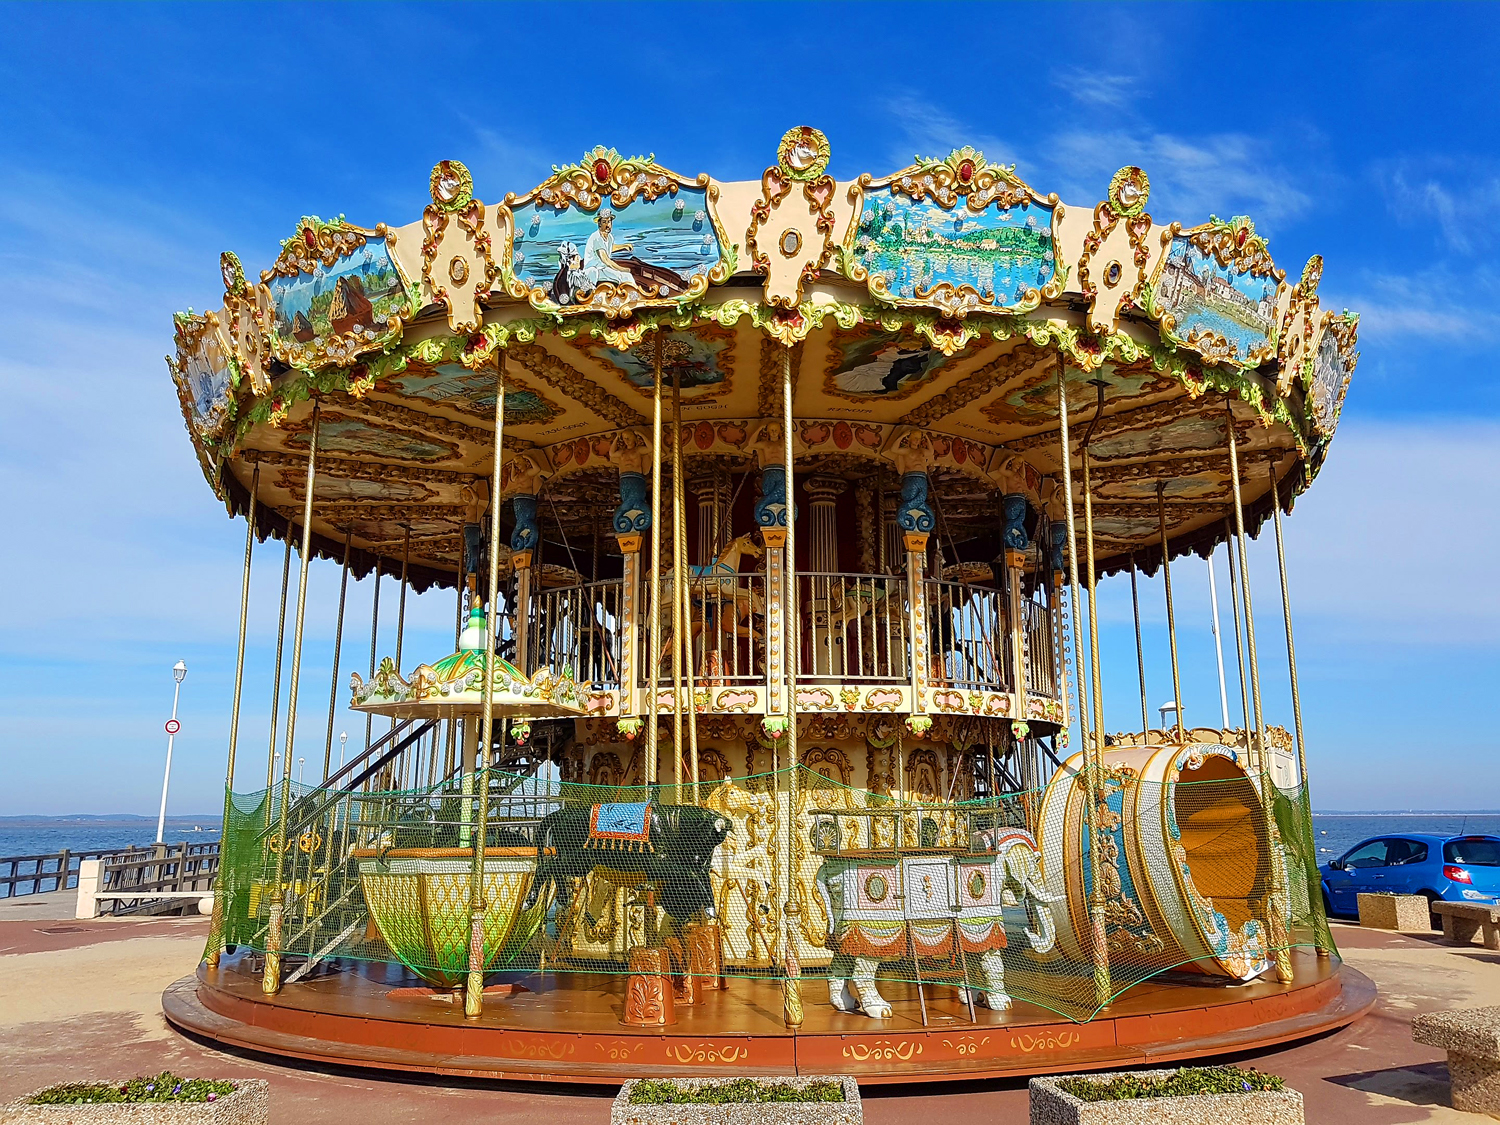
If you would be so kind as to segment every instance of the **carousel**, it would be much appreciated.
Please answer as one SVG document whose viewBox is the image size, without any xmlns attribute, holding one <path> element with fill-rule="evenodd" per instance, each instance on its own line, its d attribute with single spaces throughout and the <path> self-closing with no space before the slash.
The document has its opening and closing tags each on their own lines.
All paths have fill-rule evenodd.
<svg viewBox="0 0 1500 1125">
<path fill-rule="evenodd" d="M 1245 538 L 1280 526 L 1326 456 L 1355 361 L 1357 317 L 1319 306 L 1320 257 L 1289 280 L 1248 217 L 1184 224 L 1152 217 L 1147 172 L 1125 166 L 1093 205 L 1068 206 L 968 147 L 885 174 L 835 180 L 821 131 L 793 128 L 757 181 L 725 182 L 599 147 L 530 190 L 484 203 L 461 162 L 434 167 L 421 215 L 399 227 L 305 217 L 254 279 L 226 251 L 220 309 L 177 315 L 171 371 L 205 479 L 246 530 L 221 872 L 203 964 L 164 994 L 167 1018 L 189 1032 L 279 1056 L 441 1074 L 608 1082 L 641 1075 L 844 1073 L 875 1082 L 1012 1075 L 1205 1056 L 1296 1039 L 1352 1022 L 1373 1003 L 1373 986 L 1338 960 L 1318 890 L 1285 566 L 1280 567 L 1275 659 L 1290 659 L 1290 699 L 1264 699 Z M 1227 554 L 1240 726 L 1151 722 L 1138 614 L 1138 683 L 1106 683 L 1101 670 L 1098 583 L 1163 573 L 1173 698 L 1182 701 L 1171 568 Z M 251 568 L 267 539 L 283 541 L 270 736 L 241 724 Z M 299 699 L 313 560 L 340 576 L 326 728 Z M 437 589 L 454 598 L 452 650 L 414 653 L 405 632 L 406 593 Z M 369 643 L 344 613 L 350 575 L 376 582 Z M 1142 704 L 1138 729 L 1106 731 L 1105 688 Z M 235 788 L 236 769 L 252 744 L 267 746 L 264 786 Z M 363 737 L 333 753 L 344 707 L 363 717 Z M 317 784 L 293 783 L 290 762 L 322 753 Z"/>
</svg>

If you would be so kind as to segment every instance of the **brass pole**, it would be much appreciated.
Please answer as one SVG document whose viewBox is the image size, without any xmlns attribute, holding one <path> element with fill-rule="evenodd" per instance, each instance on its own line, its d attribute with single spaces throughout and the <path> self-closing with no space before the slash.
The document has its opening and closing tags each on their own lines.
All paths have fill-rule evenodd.
<svg viewBox="0 0 1500 1125">
<path fill-rule="evenodd" d="M 505 354 L 502 349 L 497 358 L 496 402 L 494 420 L 494 445 L 490 494 L 490 525 L 487 600 L 485 619 L 484 677 L 473 861 L 470 875 L 469 898 L 471 926 L 469 935 L 468 968 L 464 1000 L 465 1018 L 476 1019 L 482 1014 L 485 963 L 484 922 L 486 907 L 483 881 L 489 806 L 489 777 L 494 731 L 494 682 L 497 671 L 496 654 L 499 585 L 498 570 L 501 515 Z"/>
<path fill-rule="evenodd" d="M 1182 719 L 1183 703 L 1181 692 L 1178 652 L 1176 642 L 1174 605 L 1170 573 L 1169 549 L 1164 510 L 1164 496 L 1165 482 L 1159 481 L 1157 485 L 1157 507 L 1166 603 L 1177 737 L 1179 745 L 1185 743 L 1184 727 Z"/>
<path fill-rule="evenodd" d="M 794 942 L 794 919 L 800 915 L 800 907 L 792 897 L 795 880 L 795 860 L 798 838 L 799 769 L 798 732 L 799 717 L 795 692 L 800 656 L 801 611 L 798 605 L 795 550 L 796 534 L 796 509 L 793 464 L 793 401 L 791 349 L 784 346 L 782 369 L 782 402 L 787 526 L 784 573 L 785 591 L 784 663 L 788 720 L 786 737 L 788 746 L 789 768 L 788 846 L 787 851 L 788 878 L 783 908 L 786 926 L 784 946 L 786 970 L 783 983 L 784 1019 L 788 1027 L 797 1028 L 804 1020 Z"/>
<path fill-rule="evenodd" d="M 672 662 L 672 706 L 674 803 L 683 803 L 683 720 L 684 632 L 688 629 L 686 608 L 687 604 L 685 550 L 686 538 L 684 529 L 685 507 L 683 500 L 680 401 L 680 380 L 674 370 L 672 404 L 673 440 L 672 461 L 673 467 L 672 490 L 673 533 Z M 656 343 L 659 355 L 664 345 L 658 331 Z"/>
<path fill-rule="evenodd" d="M 325 744 L 325 756 L 323 777 L 326 782 L 331 773 L 331 750 L 335 722 L 343 627 L 346 602 L 352 529 L 346 529 L 341 575 L 339 600 L 336 621 L 336 630 L 329 703 L 328 722 Z"/>
<path fill-rule="evenodd" d="M 1278 482 L 1276 478 L 1274 464 L 1267 464 L 1273 503 L 1273 514 L 1288 655 L 1290 684 L 1293 709 L 1299 772 L 1303 787 L 1307 785 L 1307 770 L 1301 713 L 1299 681 L 1296 665 L 1294 641 L 1286 569 Z"/>
<path fill-rule="evenodd" d="M 1110 998 L 1111 986 L 1106 935 L 1106 920 L 1099 853 L 1097 809 L 1102 789 L 1102 744 L 1098 727 L 1091 737 L 1086 701 L 1083 695 L 1084 674 L 1080 666 L 1078 675 L 1080 698 L 1079 717 L 1089 795 L 1085 810 L 1085 819 L 1090 839 L 1089 856 L 1092 890 L 1088 902 L 1091 930 L 1091 948 L 1096 1003 L 1102 1007 Z M 1067 507 L 1068 561 L 1075 637 L 1081 639 L 1079 625 L 1076 521 L 1072 488 L 1071 456 L 1066 389 L 1065 362 L 1060 351 L 1058 361 L 1058 394 L 1062 474 Z M 1075 641 L 1075 664 L 1079 660 Z"/>
<path fill-rule="evenodd" d="M 1250 710 L 1248 692 L 1248 685 L 1240 623 L 1238 574 L 1234 554 L 1234 540 L 1232 518 L 1225 516 L 1226 555 L 1231 586 L 1231 605 L 1236 647 L 1237 667 L 1242 705 L 1242 720 L 1246 738 L 1247 754 L 1250 750 Z"/>
<path fill-rule="evenodd" d="M 404 527 L 403 548 L 398 605 L 398 628 L 396 641 L 395 660 L 397 675 L 401 673 L 404 632 L 404 616 L 407 593 L 410 537 L 410 525 Z"/>
<path fill-rule="evenodd" d="M 241 707 L 251 574 L 258 496 L 259 464 L 253 468 L 247 519 L 247 532 L 243 569 L 238 641 L 227 755 L 224 808 L 221 833 L 221 856 L 228 850 L 224 845 L 228 838 L 233 810 L 232 797 L 236 763 L 238 730 Z M 220 890 L 214 897 L 210 934 L 204 958 L 212 968 L 218 965 L 223 945 L 223 925 L 225 884 L 221 883 Z"/>
<path fill-rule="evenodd" d="M 689 759 L 691 802 L 699 804 L 699 753 L 696 714 L 696 688 L 692 639 L 691 604 L 686 544 L 686 517 L 685 474 L 682 441 L 681 406 L 681 365 L 673 367 L 674 464 L 673 473 L 674 516 L 674 550 L 678 611 L 681 627 L 682 643 L 677 647 L 687 694 L 685 702 L 680 698 L 682 685 L 674 683 L 674 699 L 676 703 L 676 722 L 679 726 L 682 709 L 686 710 L 690 755 Z"/>
<path fill-rule="evenodd" d="M 662 495 L 661 476 L 663 424 L 662 405 L 662 377 L 663 343 L 659 327 L 656 333 L 653 366 L 652 486 L 651 511 L 652 548 L 649 579 L 650 605 L 648 652 L 648 701 L 644 711 L 646 718 L 646 764 L 642 777 L 649 777 L 651 785 L 659 785 L 660 779 L 657 714 L 661 656 L 660 633 L 664 624 L 661 603 L 661 517 Z"/>
<path fill-rule="evenodd" d="M 1278 484 L 1273 463 L 1268 465 L 1273 504 L 1273 513 L 1288 659 L 1299 774 L 1303 797 L 1303 808 L 1310 808 L 1308 773 L 1300 701 L 1299 679 L 1297 671 L 1286 567 Z M 1315 948 L 1319 958 L 1328 958 L 1330 951 L 1320 941 Z M 1315 858 L 1309 857 L 1307 864 L 1309 868 L 1316 868 Z"/>
<path fill-rule="evenodd" d="M 1092 702 L 1094 711 L 1095 750 L 1102 768 L 1105 723 L 1102 702 L 1102 673 L 1099 646 L 1097 603 L 1097 587 L 1089 454 L 1086 443 L 1081 450 L 1084 502 L 1086 565 L 1090 651 L 1089 658 Z"/>
<path fill-rule="evenodd" d="M 370 645 L 369 676 L 373 679 L 376 669 L 379 611 L 381 580 L 383 558 L 377 553 L 374 575 L 374 587 L 372 603 L 372 619 Z M 371 739 L 373 714 L 366 713 L 365 750 L 368 751 Z"/>
<path fill-rule="evenodd" d="M 1137 573 L 1133 551 L 1129 557 L 1130 576 L 1135 637 L 1137 655 L 1143 735 L 1142 742 L 1143 746 L 1149 742 L 1149 710 L 1145 674 L 1142 634 L 1138 596 Z"/>
<path fill-rule="evenodd" d="M 283 886 L 287 847 L 287 824 L 291 799 L 291 781 L 307 586 L 311 552 L 312 518 L 319 429 L 319 405 L 315 401 L 312 416 L 303 518 L 292 659 L 288 692 L 288 707 L 283 762 L 276 854 L 275 877 L 272 885 L 274 896 L 268 928 L 267 946 L 262 983 L 262 993 L 272 994 L 279 991 L 281 983 L 281 947 L 283 916 L 292 888 Z"/>
<path fill-rule="evenodd" d="M 275 781 L 274 768 L 277 751 L 277 729 L 284 644 L 284 633 L 290 570 L 291 544 L 291 525 L 289 520 L 284 545 L 283 570 L 277 632 L 277 653 L 274 667 L 273 690 L 268 751 L 266 790 L 267 796 L 267 828 L 271 825 L 270 797 Z"/>
<path fill-rule="evenodd" d="M 1245 628 L 1257 746 L 1255 759 L 1261 777 L 1261 798 L 1266 818 L 1272 896 L 1266 905 L 1268 927 L 1275 943 L 1274 956 L 1277 978 L 1284 983 L 1293 982 L 1294 972 L 1287 943 L 1279 938 L 1283 931 L 1279 914 L 1283 905 L 1288 903 L 1281 865 L 1277 862 L 1280 846 L 1274 811 L 1272 781 L 1267 764 L 1266 745 L 1267 741 L 1261 697 L 1245 536 L 1242 499 L 1232 401 L 1226 398 L 1226 426 L 1237 544 L 1240 562 L 1241 593 L 1244 600 Z"/>
</svg>

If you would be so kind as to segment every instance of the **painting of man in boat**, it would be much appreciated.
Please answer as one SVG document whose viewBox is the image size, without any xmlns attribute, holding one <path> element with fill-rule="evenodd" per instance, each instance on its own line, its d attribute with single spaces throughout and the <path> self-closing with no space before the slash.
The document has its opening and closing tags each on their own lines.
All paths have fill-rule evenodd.
<svg viewBox="0 0 1500 1125">
<path fill-rule="evenodd" d="M 633 287 L 645 300 L 679 298 L 720 262 L 722 250 L 707 208 L 705 189 L 686 187 L 653 200 L 637 199 L 617 209 L 607 204 L 593 212 L 538 203 L 525 203 L 515 208 L 511 270 L 536 299 L 564 308 L 588 304 L 601 287 Z"/>
<path fill-rule="evenodd" d="M 357 333 L 373 340 L 406 299 L 406 292 L 388 247 L 381 241 L 370 241 L 326 267 L 320 260 L 311 273 L 276 277 L 270 282 L 276 332 L 305 345 L 319 338 Z"/>
</svg>

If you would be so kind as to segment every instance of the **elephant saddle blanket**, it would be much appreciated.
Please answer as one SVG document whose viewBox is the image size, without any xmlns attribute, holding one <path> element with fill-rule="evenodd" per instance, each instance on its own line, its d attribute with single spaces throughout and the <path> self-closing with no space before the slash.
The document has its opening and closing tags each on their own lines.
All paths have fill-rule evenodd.
<svg viewBox="0 0 1500 1125">
<path fill-rule="evenodd" d="M 648 852 L 653 850 L 650 842 L 651 802 L 633 802 L 629 803 L 609 803 L 593 805 L 590 813 L 588 837 L 582 846 L 591 849 L 616 850 Z"/>
</svg>

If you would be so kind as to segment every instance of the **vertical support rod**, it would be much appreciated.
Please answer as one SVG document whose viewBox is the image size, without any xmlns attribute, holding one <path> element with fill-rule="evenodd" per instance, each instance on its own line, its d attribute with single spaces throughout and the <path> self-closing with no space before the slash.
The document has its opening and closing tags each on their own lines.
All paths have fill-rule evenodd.
<svg viewBox="0 0 1500 1125">
<path fill-rule="evenodd" d="M 1207 559 L 1209 589 L 1211 605 L 1211 626 L 1215 647 L 1221 708 L 1222 728 L 1227 731 L 1230 722 L 1224 662 L 1217 597 L 1215 571 L 1212 551 Z"/>
<path fill-rule="evenodd" d="M 504 382 L 506 354 L 503 350 L 498 354 L 492 473 L 490 492 L 490 527 L 484 650 L 482 667 L 484 671 L 483 706 L 478 753 L 479 760 L 473 858 L 469 884 L 470 930 L 464 1009 L 466 1019 L 477 1019 L 482 1014 L 485 958 L 484 941 L 484 921 L 486 906 L 483 881 L 489 806 L 489 773 L 494 730 L 494 689 L 498 620 L 497 606 L 499 590 L 498 568 L 501 513 L 504 406 Z M 525 624 L 518 619 L 518 629 Z"/>
<path fill-rule="evenodd" d="M 376 669 L 381 576 L 383 558 L 377 553 L 374 575 L 374 586 L 372 602 L 372 619 L 370 641 L 369 676 L 373 679 Z M 368 752 L 371 739 L 373 714 L 366 713 L 365 751 Z"/>
<path fill-rule="evenodd" d="M 1137 572 L 1133 551 L 1129 557 L 1129 567 L 1137 660 L 1143 735 L 1142 740 L 1143 746 L 1149 742 L 1149 715 L 1148 696 L 1145 677 L 1144 656 L 1138 593 Z"/>
<path fill-rule="evenodd" d="M 1232 400 L 1226 398 L 1226 426 L 1237 544 L 1240 564 L 1241 592 L 1244 601 L 1246 638 L 1250 670 L 1251 694 L 1255 722 L 1257 751 L 1255 758 L 1259 768 L 1261 797 L 1266 821 L 1269 854 L 1271 894 L 1266 904 L 1268 928 L 1275 944 L 1274 955 L 1277 978 L 1284 983 L 1291 983 L 1295 977 L 1285 932 L 1283 910 L 1289 906 L 1284 865 L 1274 810 L 1273 785 L 1266 752 L 1267 739 L 1261 697 L 1245 536 L 1242 499 Z"/>
<path fill-rule="evenodd" d="M 1104 716 L 1102 700 L 1102 672 L 1099 645 L 1097 602 L 1097 581 L 1089 454 L 1086 443 L 1080 452 L 1082 463 L 1082 480 L 1084 495 L 1086 577 L 1089 602 L 1088 611 L 1090 642 L 1089 660 L 1096 756 L 1101 769 L 1104 740 Z"/>
<path fill-rule="evenodd" d="M 1079 718 L 1085 758 L 1089 795 L 1085 810 L 1085 820 L 1089 833 L 1089 859 L 1093 892 L 1088 903 L 1091 932 L 1090 948 L 1092 960 L 1096 1003 L 1101 1006 L 1108 1002 L 1111 990 L 1098 837 L 1097 811 L 1102 785 L 1102 748 L 1097 729 L 1091 737 L 1087 703 L 1083 696 L 1084 670 L 1078 666 L 1077 673 L 1080 694 Z M 1069 547 L 1068 564 L 1075 638 L 1081 639 L 1078 604 L 1079 594 L 1076 522 L 1072 486 L 1071 456 L 1066 389 L 1065 361 L 1059 352 L 1057 380 L 1062 471 Z M 1075 664 L 1078 663 L 1078 644 L 1075 640 Z"/>
<path fill-rule="evenodd" d="M 1248 682 L 1240 622 L 1238 573 L 1234 556 L 1234 535 L 1232 518 L 1225 516 L 1226 554 L 1231 587 L 1231 602 L 1237 661 L 1237 666 L 1242 706 L 1242 719 L 1248 754 L 1250 739 L 1250 710 L 1248 692 Z"/>
<path fill-rule="evenodd" d="M 652 533 L 649 582 L 649 627 L 647 648 L 648 670 L 648 697 L 643 712 L 646 722 L 646 764 L 641 774 L 652 785 L 659 784 L 660 778 L 657 717 L 661 651 L 661 632 L 666 623 L 661 605 L 661 514 L 662 500 L 661 477 L 663 425 L 662 388 L 663 340 L 659 327 L 656 332 L 653 365 L 653 399 L 651 529 Z"/>
<path fill-rule="evenodd" d="M 232 796 L 236 762 L 239 721 L 241 709 L 250 588 L 258 497 L 259 463 L 253 469 L 247 516 L 247 531 L 242 577 L 241 601 L 234 684 L 230 720 L 225 781 L 225 795 L 221 834 L 221 855 L 225 855 L 233 809 Z M 209 937 L 204 958 L 212 968 L 218 965 L 223 946 L 224 899 L 228 884 L 221 880 L 219 893 L 215 894 Z M 59 889 L 66 889 L 67 863 L 65 858 Z"/>
<path fill-rule="evenodd" d="M 343 629 L 347 591 L 352 529 L 346 529 L 341 574 L 339 599 L 336 620 L 335 643 L 333 657 L 323 776 L 324 782 L 331 774 L 331 748 L 334 732 Z"/>
<path fill-rule="evenodd" d="M 285 539 L 280 601 L 277 631 L 277 653 L 274 667 L 266 784 L 267 798 L 267 827 L 270 826 L 271 805 L 270 797 L 275 781 L 274 769 L 277 752 L 277 729 L 283 656 L 287 598 L 289 587 L 291 548 L 291 526 L 289 521 Z"/>
<path fill-rule="evenodd" d="M 1168 625 L 1169 643 L 1178 745 L 1185 743 L 1180 675 L 1175 628 L 1174 602 L 1171 583 L 1169 549 L 1164 507 L 1164 496 L 1165 482 L 1159 481 L 1157 485 L 1157 509 Z"/>
<path fill-rule="evenodd" d="M 690 574 L 687 557 L 685 474 L 683 452 L 681 412 L 681 368 L 676 365 L 673 372 L 674 466 L 673 471 L 674 519 L 674 549 L 677 595 L 682 632 L 682 641 L 679 650 L 687 694 L 685 700 L 680 699 L 683 683 L 674 684 L 674 696 L 677 700 L 676 723 L 685 707 L 688 731 L 691 803 L 699 804 L 699 753 L 696 711 L 696 687 L 692 638 Z M 673 751 L 681 756 L 680 747 Z"/>
<path fill-rule="evenodd" d="M 683 733 L 684 635 L 690 627 L 687 614 L 685 509 L 682 474 L 680 378 L 674 366 L 672 404 L 672 502 L 673 524 L 672 639 L 672 739 L 674 803 L 683 802 Z M 663 345 L 658 332 L 657 345 L 659 351 Z"/>
<path fill-rule="evenodd" d="M 273 994 L 280 990 L 281 979 L 281 942 L 284 910 L 292 889 L 283 887 L 287 846 L 287 826 L 291 796 L 291 782 L 307 586 L 311 551 L 312 519 L 319 432 L 320 405 L 315 402 L 312 415 L 304 506 L 292 658 L 290 675 L 277 839 L 275 877 L 272 884 L 274 897 L 268 929 L 267 946 L 262 983 L 262 993 Z"/>
<path fill-rule="evenodd" d="M 800 914 L 800 908 L 793 898 L 798 833 L 799 771 L 798 727 L 799 717 L 796 701 L 796 687 L 801 648 L 801 610 L 797 600 L 796 555 L 796 506 L 793 464 L 793 400 L 791 348 L 784 346 L 782 356 L 782 425 L 784 448 L 787 527 L 785 550 L 785 668 L 789 770 L 788 846 L 787 851 L 788 875 L 783 909 L 785 928 L 783 998 L 785 1023 L 790 1028 L 800 1027 L 804 1018 L 794 941 L 795 920 Z"/>
</svg>

